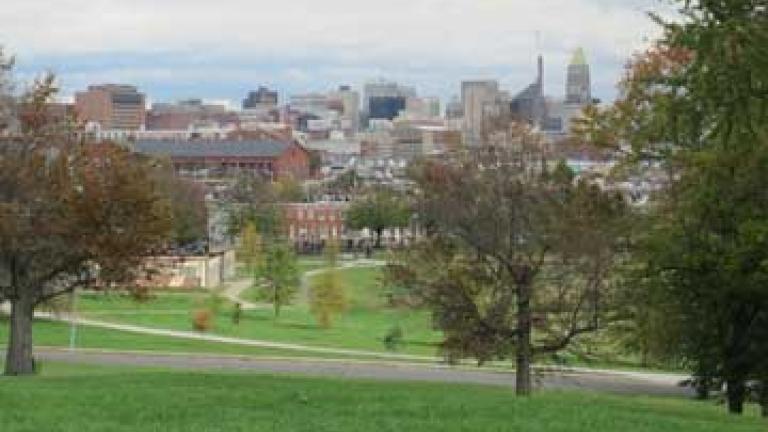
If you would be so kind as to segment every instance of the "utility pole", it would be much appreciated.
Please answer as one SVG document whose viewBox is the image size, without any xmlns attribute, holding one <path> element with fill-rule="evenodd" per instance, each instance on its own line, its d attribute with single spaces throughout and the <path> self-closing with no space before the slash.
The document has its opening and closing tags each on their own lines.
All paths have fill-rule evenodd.
<svg viewBox="0 0 768 432">
<path fill-rule="evenodd" d="M 77 303 L 78 297 L 77 292 L 77 288 L 72 290 L 70 297 L 70 329 L 69 348 L 72 352 L 76 349 L 77 331 Z"/>
</svg>

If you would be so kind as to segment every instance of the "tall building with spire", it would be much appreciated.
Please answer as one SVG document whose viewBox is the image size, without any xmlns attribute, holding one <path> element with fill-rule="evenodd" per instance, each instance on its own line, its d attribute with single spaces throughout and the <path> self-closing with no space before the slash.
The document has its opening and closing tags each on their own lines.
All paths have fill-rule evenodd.
<svg viewBox="0 0 768 432">
<path fill-rule="evenodd" d="M 574 53 L 571 61 L 568 67 L 567 73 L 566 92 L 566 104 L 584 105 L 592 103 L 590 71 L 583 48 L 578 48 Z"/>
<path fill-rule="evenodd" d="M 546 117 L 546 110 L 543 83 L 543 57 L 540 55 L 537 60 L 537 77 L 530 85 L 513 97 L 510 103 L 510 113 L 519 120 L 524 121 L 534 126 L 539 126 Z"/>
</svg>

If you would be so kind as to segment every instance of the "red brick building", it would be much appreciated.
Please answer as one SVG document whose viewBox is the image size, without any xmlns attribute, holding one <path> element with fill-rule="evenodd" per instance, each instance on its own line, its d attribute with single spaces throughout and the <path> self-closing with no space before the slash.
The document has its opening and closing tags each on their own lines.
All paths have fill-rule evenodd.
<svg viewBox="0 0 768 432">
<path fill-rule="evenodd" d="M 153 156 L 170 158 L 178 173 L 201 177 L 226 177 L 242 171 L 257 173 L 272 179 L 287 176 L 300 180 L 308 178 L 310 173 L 308 151 L 294 141 L 254 140 L 206 140 L 176 141 L 140 140 L 133 143 L 134 151 Z"/>
<path fill-rule="evenodd" d="M 346 232 L 345 219 L 345 213 L 348 207 L 349 202 L 317 202 L 315 203 L 291 203 L 282 205 L 284 227 L 285 233 L 292 241 L 297 242 L 305 241 L 314 242 L 331 239 L 339 239 L 345 236 Z"/>
</svg>

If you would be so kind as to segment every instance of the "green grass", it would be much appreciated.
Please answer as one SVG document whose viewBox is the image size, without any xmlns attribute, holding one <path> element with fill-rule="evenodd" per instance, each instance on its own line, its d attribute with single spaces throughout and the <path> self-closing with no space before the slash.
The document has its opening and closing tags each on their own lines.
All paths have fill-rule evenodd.
<svg viewBox="0 0 768 432">
<path fill-rule="evenodd" d="M 290 350 L 254 347 L 160 336 L 137 334 L 113 330 L 82 326 L 77 327 L 76 348 L 99 349 L 121 351 L 140 351 L 174 353 L 229 355 L 256 357 L 316 357 L 349 358 L 341 355 L 325 356 L 321 354 Z M 35 321 L 33 328 L 33 339 L 36 347 L 69 347 L 70 326 L 64 323 L 41 321 Z M 8 325 L 6 317 L 1 317 L 0 322 L 0 351 L 8 338 Z"/>
<path fill-rule="evenodd" d="M 42 376 L 26 378 L 0 378 L 0 423 L 4 432 L 39 431 L 53 432 L 204 431 L 334 431 L 485 431 L 588 432 L 754 432 L 766 430 L 766 423 L 752 411 L 744 418 L 729 417 L 720 406 L 677 399 L 607 396 L 588 393 L 545 392 L 528 399 L 516 399 L 508 388 L 442 384 L 379 382 L 197 371 L 177 371 L 97 366 L 79 366 L 45 363 Z"/>
<path fill-rule="evenodd" d="M 337 319 L 332 328 L 324 329 L 318 327 L 306 304 L 302 302 L 283 308 L 279 319 L 275 320 L 271 308 L 243 312 L 240 325 L 232 324 L 232 303 L 223 302 L 213 321 L 212 334 L 280 342 L 287 342 L 315 346 L 387 352 L 382 340 L 394 325 L 402 327 L 404 337 L 400 352 L 421 355 L 436 355 L 436 345 L 440 340 L 440 334 L 432 329 L 428 312 L 385 307 L 385 297 L 379 281 L 381 270 L 377 268 L 351 268 L 340 271 L 350 303 L 350 309 Z M 175 295 L 157 295 L 151 302 L 137 303 L 130 296 L 114 294 L 85 294 L 79 298 L 78 310 L 86 317 L 105 321 L 176 330 L 192 330 L 192 311 L 211 304 L 211 296 L 205 294 Z"/>
</svg>

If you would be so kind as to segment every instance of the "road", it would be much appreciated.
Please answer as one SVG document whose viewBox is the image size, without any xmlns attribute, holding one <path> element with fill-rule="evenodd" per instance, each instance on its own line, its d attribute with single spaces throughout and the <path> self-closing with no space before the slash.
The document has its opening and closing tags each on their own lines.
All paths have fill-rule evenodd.
<svg viewBox="0 0 768 432">
<path fill-rule="evenodd" d="M 35 350 L 35 356 L 40 360 L 85 364 L 136 366 L 210 370 L 249 371 L 258 373 L 285 374 L 390 381 L 414 381 L 471 384 L 514 387 L 514 373 L 509 371 L 459 366 L 369 361 L 283 358 L 262 358 L 204 355 L 185 355 L 113 352 L 93 350 L 70 350 L 45 348 Z M 684 377 L 676 375 L 578 369 L 539 371 L 536 376 L 537 384 L 543 389 L 586 390 L 628 395 L 673 396 L 690 396 L 691 392 L 676 385 Z"/>
</svg>

